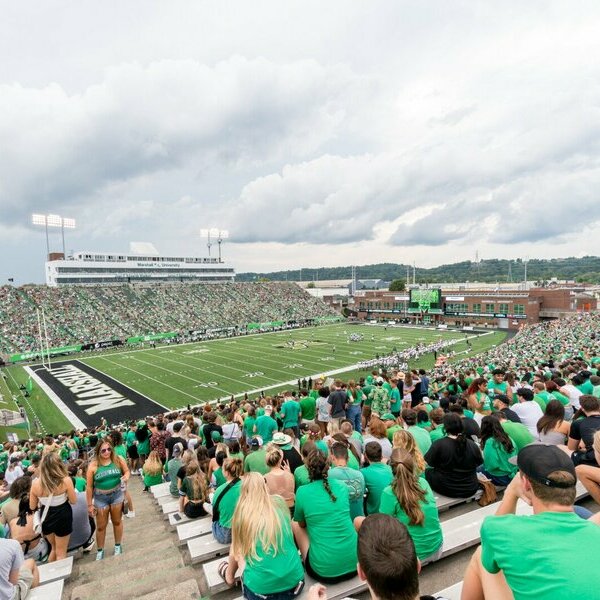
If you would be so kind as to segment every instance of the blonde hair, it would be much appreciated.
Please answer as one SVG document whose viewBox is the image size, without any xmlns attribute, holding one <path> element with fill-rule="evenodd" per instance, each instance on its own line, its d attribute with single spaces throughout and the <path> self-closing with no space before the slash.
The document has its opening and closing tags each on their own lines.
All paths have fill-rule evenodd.
<svg viewBox="0 0 600 600">
<path fill-rule="evenodd" d="M 162 473 L 163 467 L 161 460 L 157 451 L 151 451 L 148 457 L 143 465 L 143 471 L 149 475 L 158 475 Z"/>
<path fill-rule="evenodd" d="M 191 461 L 187 466 L 185 471 L 186 477 L 190 480 L 194 497 L 193 500 L 199 500 L 206 501 L 208 497 L 208 486 L 206 477 L 197 461 Z"/>
<path fill-rule="evenodd" d="M 222 469 L 224 473 L 229 474 L 233 479 L 240 478 L 243 474 L 243 461 L 239 458 L 229 458 L 224 461 Z"/>
<path fill-rule="evenodd" d="M 415 439 L 410 432 L 402 429 L 394 431 L 392 445 L 394 449 L 401 449 L 407 451 L 412 457 L 419 475 L 426 470 L 426 463 L 422 453 L 416 443 Z"/>
<path fill-rule="evenodd" d="M 52 494 L 58 489 L 68 475 L 66 467 L 62 462 L 57 454 L 53 452 L 44 455 L 40 464 L 39 477 L 42 488 L 45 493 Z"/>
<path fill-rule="evenodd" d="M 222 442 L 220 442 L 215 445 L 215 455 L 219 452 L 224 452 L 228 458 L 230 455 L 230 449 L 228 445 Z"/>
<path fill-rule="evenodd" d="M 418 483 L 419 476 L 415 473 L 415 466 L 412 455 L 404 449 L 397 448 L 392 451 L 390 463 L 394 476 L 391 486 L 400 506 L 409 518 L 409 525 L 423 525 L 425 517 L 421 504 L 425 498 L 425 492 Z"/>
<path fill-rule="evenodd" d="M 259 542 L 265 554 L 272 548 L 275 556 L 281 547 L 283 534 L 282 519 L 290 520 L 289 512 L 279 497 L 270 495 L 263 476 L 255 471 L 246 474 L 243 478 L 239 497 L 232 520 L 232 554 L 242 556 L 247 560 L 254 561 L 262 560 L 258 557 L 256 547 Z M 280 512 L 276 509 L 279 503 L 285 509 Z"/>
<path fill-rule="evenodd" d="M 275 467 L 283 459 L 284 455 L 282 450 L 276 445 L 272 443 L 269 443 L 266 448 L 266 463 L 268 467 Z"/>
</svg>

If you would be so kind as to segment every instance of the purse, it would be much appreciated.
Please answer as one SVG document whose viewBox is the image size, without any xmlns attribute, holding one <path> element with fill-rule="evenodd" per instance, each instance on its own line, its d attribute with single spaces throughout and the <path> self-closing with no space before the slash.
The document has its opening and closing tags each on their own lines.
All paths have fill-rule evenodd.
<svg viewBox="0 0 600 600">
<path fill-rule="evenodd" d="M 51 494 L 48 499 L 48 503 L 44 507 L 43 513 L 39 508 L 34 512 L 33 517 L 33 528 L 35 533 L 39 535 L 43 534 L 42 529 L 42 525 L 48 513 L 53 496 L 53 494 Z"/>
</svg>

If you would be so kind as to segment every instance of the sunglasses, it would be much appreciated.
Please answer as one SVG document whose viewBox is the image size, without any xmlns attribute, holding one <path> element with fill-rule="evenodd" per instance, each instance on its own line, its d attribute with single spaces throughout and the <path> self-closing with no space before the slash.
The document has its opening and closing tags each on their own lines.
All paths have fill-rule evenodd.
<svg viewBox="0 0 600 600">
<path fill-rule="evenodd" d="M 99 451 L 102 453 L 110 453 L 111 449 L 109 448 L 103 448 Z"/>
</svg>

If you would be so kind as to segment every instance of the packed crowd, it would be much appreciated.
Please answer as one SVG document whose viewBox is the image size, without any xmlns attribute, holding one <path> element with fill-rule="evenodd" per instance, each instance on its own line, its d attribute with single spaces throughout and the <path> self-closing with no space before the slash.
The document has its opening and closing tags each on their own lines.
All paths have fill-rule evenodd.
<svg viewBox="0 0 600 600">
<path fill-rule="evenodd" d="M 299 389 L 269 397 L 196 407 L 114 427 L 105 427 L 6 446 L 0 456 L 5 499 L 1 512 L 5 535 L 12 539 L 13 565 L 22 565 L 23 557 L 39 561 L 60 559 L 71 547 L 97 545 L 97 561 L 105 558 L 105 535 L 109 514 L 114 528 L 115 554 L 123 552 L 123 512 L 136 516 L 126 489 L 130 475 L 141 476 L 146 489 L 165 480 L 187 518 L 211 518 L 214 539 L 231 545 L 229 558 L 219 565 L 219 574 L 232 586 L 239 566 L 243 564 L 243 593 L 248 600 L 297 597 L 307 574 L 322 583 L 310 590 L 311 600 L 327 598 L 327 586 L 357 575 L 368 582 L 373 598 L 418 598 L 418 568 L 441 557 L 444 540 L 434 493 L 459 499 L 474 496 L 482 506 L 495 501 L 498 487 L 506 489 L 496 514 L 482 521 L 481 547 L 474 554 L 464 576 L 463 599 L 592 597 L 600 587 L 600 573 L 592 560 L 556 560 L 560 556 L 594 556 L 600 544 L 600 516 L 574 504 L 577 479 L 600 504 L 600 361 L 599 316 L 582 316 L 523 329 L 511 342 L 482 355 L 432 370 L 375 370 L 359 381 L 300 381 Z M 26 563 L 21 573 L 23 589 L 35 581 L 35 563 Z M 533 517 L 516 514 L 519 499 L 532 506 Z M 0 541 L 0 570 L 9 550 L 6 541 Z M 42 507 L 40 535 L 35 530 L 36 509 Z"/>
<path fill-rule="evenodd" d="M 38 307 L 44 310 L 50 347 L 89 343 L 155 333 L 178 332 L 184 333 L 208 328 L 245 327 L 250 323 L 281 320 L 286 322 L 338 315 L 319 299 L 312 297 L 294 283 L 262 283 L 183 284 L 48 287 L 46 286 L 27 286 L 20 288 L 0 285 L 0 353 L 8 354 L 39 349 Z"/>
</svg>

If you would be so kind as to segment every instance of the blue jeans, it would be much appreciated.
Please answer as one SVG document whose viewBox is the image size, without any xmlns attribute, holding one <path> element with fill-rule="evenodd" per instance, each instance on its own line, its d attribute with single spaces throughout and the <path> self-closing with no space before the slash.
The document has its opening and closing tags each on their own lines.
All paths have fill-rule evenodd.
<svg viewBox="0 0 600 600">
<path fill-rule="evenodd" d="M 361 415 L 362 413 L 360 404 L 353 404 L 349 405 L 346 411 L 346 418 L 351 422 L 356 432 L 361 433 L 362 427 Z"/>
<path fill-rule="evenodd" d="M 588 519 L 592 516 L 593 516 L 593 513 L 586 508 L 578 505 L 574 505 L 574 512 L 580 517 L 587 520 Z"/>
<path fill-rule="evenodd" d="M 242 579 L 243 597 L 247 600 L 290 600 L 299 596 L 304 586 L 299 587 L 297 586 L 289 590 L 270 594 L 257 594 L 253 592 L 246 586 L 244 584 Z"/>
<path fill-rule="evenodd" d="M 496 476 L 491 474 L 484 469 L 482 465 L 476 470 L 486 476 L 489 480 L 490 479 L 495 486 L 503 487 L 507 487 L 511 481 L 511 477 L 507 475 L 501 476 Z"/>
</svg>

